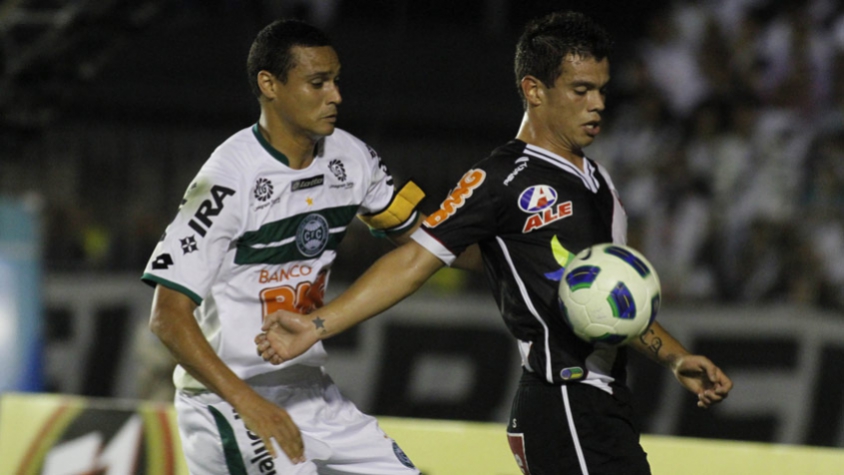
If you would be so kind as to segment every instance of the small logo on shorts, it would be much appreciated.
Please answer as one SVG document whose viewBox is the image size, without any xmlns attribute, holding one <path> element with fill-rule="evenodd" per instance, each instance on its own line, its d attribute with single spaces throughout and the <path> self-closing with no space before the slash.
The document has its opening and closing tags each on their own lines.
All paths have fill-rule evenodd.
<svg viewBox="0 0 844 475">
<path fill-rule="evenodd" d="M 392 443 L 394 453 L 399 461 L 405 466 L 409 468 L 415 468 L 414 464 L 413 464 L 409 458 L 402 450 L 394 440 Z"/>
<path fill-rule="evenodd" d="M 329 234 L 329 229 L 328 224 L 325 218 L 319 214 L 314 213 L 305 217 L 298 227 L 296 234 L 296 246 L 300 253 L 307 257 L 313 257 L 321 253 L 325 248 L 328 242 Z"/>
<path fill-rule="evenodd" d="M 563 380 L 567 380 L 578 379 L 582 378 L 584 374 L 583 369 L 579 367 L 571 367 L 569 368 L 565 368 L 560 372 L 560 376 Z"/>
</svg>

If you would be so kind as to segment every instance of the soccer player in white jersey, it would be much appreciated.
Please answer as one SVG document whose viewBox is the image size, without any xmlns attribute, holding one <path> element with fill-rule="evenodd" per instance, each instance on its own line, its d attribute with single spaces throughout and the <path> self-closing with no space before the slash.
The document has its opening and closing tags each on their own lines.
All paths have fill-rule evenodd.
<svg viewBox="0 0 844 475">
<path fill-rule="evenodd" d="M 327 356 L 321 344 L 279 367 L 267 363 L 256 353 L 253 341 L 266 314 L 282 309 L 306 314 L 321 305 L 337 247 L 352 220 L 358 215 L 374 231 L 402 244 L 418 226 L 419 216 L 415 208 L 424 195 L 411 181 L 398 191 L 376 152 L 351 134 L 335 128 L 341 97 L 338 87 L 340 61 L 328 38 L 318 29 L 297 20 L 277 21 L 260 31 L 250 50 L 247 65 L 250 83 L 262 109 L 258 123 L 234 134 L 214 151 L 189 186 L 176 216 L 155 249 L 141 279 L 155 288 L 150 327 L 177 360 L 175 405 L 183 448 L 191 474 L 344 474 L 395 475 L 419 473 L 397 444 L 380 430 L 375 419 L 362 413 L 342 395 L 322 368 Z"/>
</svg>

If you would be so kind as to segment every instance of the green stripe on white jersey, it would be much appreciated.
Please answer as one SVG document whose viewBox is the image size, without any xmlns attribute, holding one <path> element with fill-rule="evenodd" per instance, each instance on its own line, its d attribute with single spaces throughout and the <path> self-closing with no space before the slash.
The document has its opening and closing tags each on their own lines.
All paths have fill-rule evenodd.
<svg viewBox="0 0 844 475">
<path fill-rule="evenodd" d="M 239 265 L 258 264 L 281 264 L 313 258 L 326 250 L 335 251 L 345 235 L 347 227 L 354 218 L 359 206 L 344 206 L 301 214 L 277 221 L 265 224 L 259 230 L 246 232 L 237 242 L 237 251 L 234 262 Z M 309 242 L 301 237 L 309 223 L 313 228 L 312 234 L 328 231 L 326 236 L 316 236 Z M 321 226 L 324 221 L 326 230 Z M 324 219 L 320 221 L 317 216 Z"/>
</svg>

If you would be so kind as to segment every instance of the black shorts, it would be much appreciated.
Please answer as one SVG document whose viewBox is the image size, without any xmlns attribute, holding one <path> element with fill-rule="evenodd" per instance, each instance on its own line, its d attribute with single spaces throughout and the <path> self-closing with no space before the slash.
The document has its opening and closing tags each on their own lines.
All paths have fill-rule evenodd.
<svg viewBox="0 0 844 475">
<path fill-rule="evenodd" d="M 650 469 L 646 454 L 639 443 L 640 433 L 630 400 L 630 391 L 625 387 L 614 387 L 614 396 L 592 386 L 581 383 L 554 385 L 547 383 L 534 374 L 525 371 L 521 379 L 513 402 L 508 429 L 508 437 L 511 449 L 525 475 L 650 475 Z"/>
</svg>

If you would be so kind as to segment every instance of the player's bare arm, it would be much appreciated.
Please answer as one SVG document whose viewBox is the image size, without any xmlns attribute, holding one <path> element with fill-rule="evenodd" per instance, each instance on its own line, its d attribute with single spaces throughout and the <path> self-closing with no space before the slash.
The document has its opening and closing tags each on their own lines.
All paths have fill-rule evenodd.
<svg viewBox="0 0 844 475">
<path fill-rule="evenodd" d="M 308 315 L 302 315 L 281 311 L 266 315 L 262 329 L 265 333 L 255 337 L 259 352 L 265 360 L 278 364 L 301 354 L 315 342 L 335 335 L 388 309 L 414 292 L 432 275 L 445 264 L 415 241 L 410 241 L 380 258 L 348 289 L 333 301 Z"/>
<path fill-rule="evenodd" d="M 675 376 L 684 387 L 698 396 L 698 407 L 705 408 L 720 402 L 728 396 L 733 384 L 723 371 L 705 356 L 691 354 L 671 335 L 656 321 L 650 327 L 638 340 L 634 340 L 630 345 L 638 351 L 644 354 L 654 361 L 672 370 Z"/>
<path fill-rule="evenodd" d="M 473 244 L 464 250 L 450 266 L 453 268 L 474 272 L 483 272 L 483 263 L 480 249 L 477 244 Z M 403 245 L 411 241 L 410 237 L 420 226 L 427 216 L 420 212 L 417 222 L 406 231 L 400 234 L 387 236 L 397 246 Z"/>
<path fill-rule="evenodd" d="M 227 401 L 236 409 L 248 427 L 262 438 L 266 447 L 275 458 L 276 454 L 270 439 L 274 439 L 292 462 L 297 463 L 304 461 L 304 447 L 300 432 L 285 410 L 264 399 L 235 374 L 215 353 L 203 335 L 193 315 L 196 306 L 192 300 L 183 294 L 159 285 L 155 289 L 149 328 L 166 346 L 179 364 L 201 383 Z"/>
</svg>

